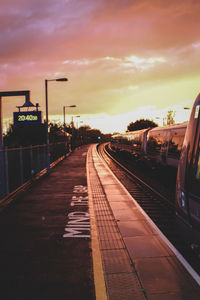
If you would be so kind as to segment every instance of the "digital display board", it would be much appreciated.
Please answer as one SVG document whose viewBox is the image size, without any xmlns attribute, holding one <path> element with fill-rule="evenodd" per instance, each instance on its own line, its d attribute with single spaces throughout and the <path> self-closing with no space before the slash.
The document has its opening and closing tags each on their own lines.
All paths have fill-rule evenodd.
<svg viewBox="0 0 200 300">
<path fill-rule="evenodd" d="M 42 112 L 40 111 L 27 111 L 25 112 L 14 112 L 13 115 L 14 121 L 14 125 L 25 125 L 30 124 L 28 125 L 35 124 L 41 124 L 42 122 Z"/>
</svg>

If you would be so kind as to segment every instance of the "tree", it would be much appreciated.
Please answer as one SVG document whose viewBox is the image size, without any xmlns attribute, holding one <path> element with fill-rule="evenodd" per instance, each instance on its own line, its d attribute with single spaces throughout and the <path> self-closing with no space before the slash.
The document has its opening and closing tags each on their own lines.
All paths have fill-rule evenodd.
<svg viewBox="0 0 200 300">
<path fill-rule="evenodd" d="M 134 131 L 142 129 L 149 128 L 149 127 L 151 128 L 156 127 L 159 125 L 154 122 L 148 119 L 141 119 L 134 122 L 131 122 L 127 127 L 127 131 Z"/>
<path fill-rule="evenodd" d="M 101 139 L 102 135 L 101 131 L 97 129 L 91 129 L 87 131 L 87 138 L 89 143 L 94 143 L 99 142 L 99 139 Z"/>
<path fill-rule="evenodd" d="M 166 117 L 163 121 L 163 125 L 166 126 L 175 124 L 175 118 L 174 120 L 176 112 L 172 110 L 169 110 Z M 166 119 L 166 123 L 165 121 Z"/>
<path fill-rule="evenodd" d="M 32 145 L 45 144 L 45 139 L 46 135 L 45 126 L 44 124 L 24 125 L 16 125 L 11 124 L 7 131 L 7 132 L 4 136 L 4 145 L 10 147 L 27 146 Z"/>
<path fill-rule="evenodd" d="M 48 128 L 49 126 L 49 139 L 50 143 L 53 143 L 60 142 L 64 141 L 64 130 L 62 125 L 60 124 L 50 122 Z"/>
<path fill-rule="evenodd" d="M 4 145 L 10 147 L 28 146 L 33 145 L 39 145 L 46 144 L 46 126 L 44 122 L 43 124 L 21 125 L 16 125 L 10 124 L 6 134 L 4 136 Z M 54 143 L 62 141 L 64 141 L 64 132 L 62 126 L 59 124 L 49 123 L 49 139 L 50 143 Z"/>
</svg>

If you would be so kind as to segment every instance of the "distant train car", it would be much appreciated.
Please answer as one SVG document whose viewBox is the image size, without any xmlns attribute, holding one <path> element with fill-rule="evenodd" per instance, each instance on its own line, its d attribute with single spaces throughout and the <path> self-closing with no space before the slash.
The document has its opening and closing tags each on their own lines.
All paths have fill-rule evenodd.
<svg viewBox="0 0 200 300">
<path fill-rule="evenodd" d="M 179 163 L 177 176 L 176 197 L 178 220 L 182 219 L 177 225 L 181 225 L 182 231 L 186 237 L 188 237 L 192 243 L 197 244 L 200 250 L 200 112 L 200 93 L 196 99 L 192 110 L 185 137 Z"/>
<path fill-rule="evenodd" d="M 163 127 L 157 127 L 149 130 L 147 137 L 147 144 L 146 153 L 147 159 L 153 163 L 158 164 L 167 165 L 171 167 L 178 167 L 179 159 L 187 126 L 187 122 L 182 124 L 174 125 Z"/>
<path fill-rule="evenodd" d="M 138 157 L 145 156 L 146 152 L 147 133 L 150 129 L 149 127 L 148 129 L 144 129 L 136 131 L 129 132 L 124 134 L 117 134 L 112 136 L 111 141 L 111 148 L 116 151 L 125 151 L 130 153 L 134 155 L 134 157 Z"/>
</svg>

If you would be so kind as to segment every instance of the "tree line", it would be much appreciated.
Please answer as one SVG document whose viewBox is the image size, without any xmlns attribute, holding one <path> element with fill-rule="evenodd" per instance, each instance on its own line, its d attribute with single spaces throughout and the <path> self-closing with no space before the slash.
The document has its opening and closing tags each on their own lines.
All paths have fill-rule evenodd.
<svg viewBox="0 0 200 300">
<path fill-rule="evenodd" d="M 49 142 L 52 143 L 64 142 L 68 133 L 71 137 L 72 142 L 76 146 L 83 144 L 94 143 L 102 141 L 108 141 L 111 135 L 107 134 L 103 134 L 99 129 L 93 129 L 89 126 L 82 126 L 79 128 L 72 126 L 65 126 L 66 134 L 65 134 L 64 130 L 64 126 L 60 124 L 50 122 L 48 125 Z M 14 148 L 22 146 L 23 147 L 31 145 L 41 145 L 46 144 L 46 125 L 44 122 L 43 124 L 25 125 L 16 125 L 10 124 L 9 128 L 8 128 L 6 133 L 3 138 L 4 142 L 4 146 L 11 148 Z"/>
<path fill-rule="evenodd" d="M 46 126 L 45 121 L 43 124 L 25 125 L 16 125 L 10 124 L 9 128 L 4 136 L 4 144 L 5 146 L 14 148 L 15 147 L 34 145 L 39 145 L 46 144 Z M 93 129 L 89 126 L 82 126 L 78 128 L 75 127 L 73 123 L 65 127 L 66 133 L 71 134 L 72 143 L 76 146 L 84 144 L 109 141 L 112 134 L 104 134 L 98 129 Z M 48 124 L 49 138 L 50 143 L 54 143 L 61 142 L 65 140 L 64 128 L 63 124 L 55 123 L 52 122 Z M 129 123 L 126 131 L 133 131 L 148 128 L 152 128 L 158 126 L 154 121 L 147 119 L 140 119 L 133 122 Z M 175 113 L 171 110 L 169 110 L 164 123 L 164 119 L 163 121 L 164 125 L 171 125 L 175 123 L 174 119 Z"/>
</svg>

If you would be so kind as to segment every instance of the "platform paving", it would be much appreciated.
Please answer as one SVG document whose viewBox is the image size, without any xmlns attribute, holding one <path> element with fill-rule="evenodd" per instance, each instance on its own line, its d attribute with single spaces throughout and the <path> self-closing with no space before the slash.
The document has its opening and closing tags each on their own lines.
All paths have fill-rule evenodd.
<svg viewBox="0 0 200 300">
<path fill-rule="evenodd" d="M 95 185 L 89 185 L 89 194 L 94 206 L 98 235 L 102 256 L 102 261 L 104 268 L 104 274 L 109 300 L 127 300 L 131 299 L 166 300 L 196 300 L 200 299 L 200 294 L 199 275 L 191 270 L 184 268 L 188 266 L 179 255 L 180 261 L 177 257 L 178 253 L 137 203 L 113 174 L 99 156 L 94 145 L 88 150 L 91 152 L 89 164 L 89 177 L 91 177 L 91 182 L 95 182 Z"/>
<path fill-rule="evenodd" d="M 30 300 L 63 300 L 67 299 L 80 300 L 84 299 L 91 300 L 175 300 L 195 300 L 200 299 L 200 287 L 184 268 L 173 253 L 160 237 L 158 233 L 134 200 L 108 169 L 98 155 L 95 145 L 79 147 L 67 158 L 51 170 L 50 175 L 39 180 L 27 191 L 0 213 L 0 297 L 4 300 Z"/>
<path fill-rule="evenodd" d="M 68 158 L 52 169 L 50 175 L 40 180 L 22 196 L 1 212 L 0 219 L 0 299 L 5 300 L 61 300 L 72 299 L 76 300 L 83 299 L 95 299 L 90 232 L 90 228 L 88 216 L 87 194 L 86 161 L 88 145 L 74 151 Z M 80 227 L 80 222 L 84 223 Z M 83 231 L 78 229 L 83 227 Z"/>
</svg>

